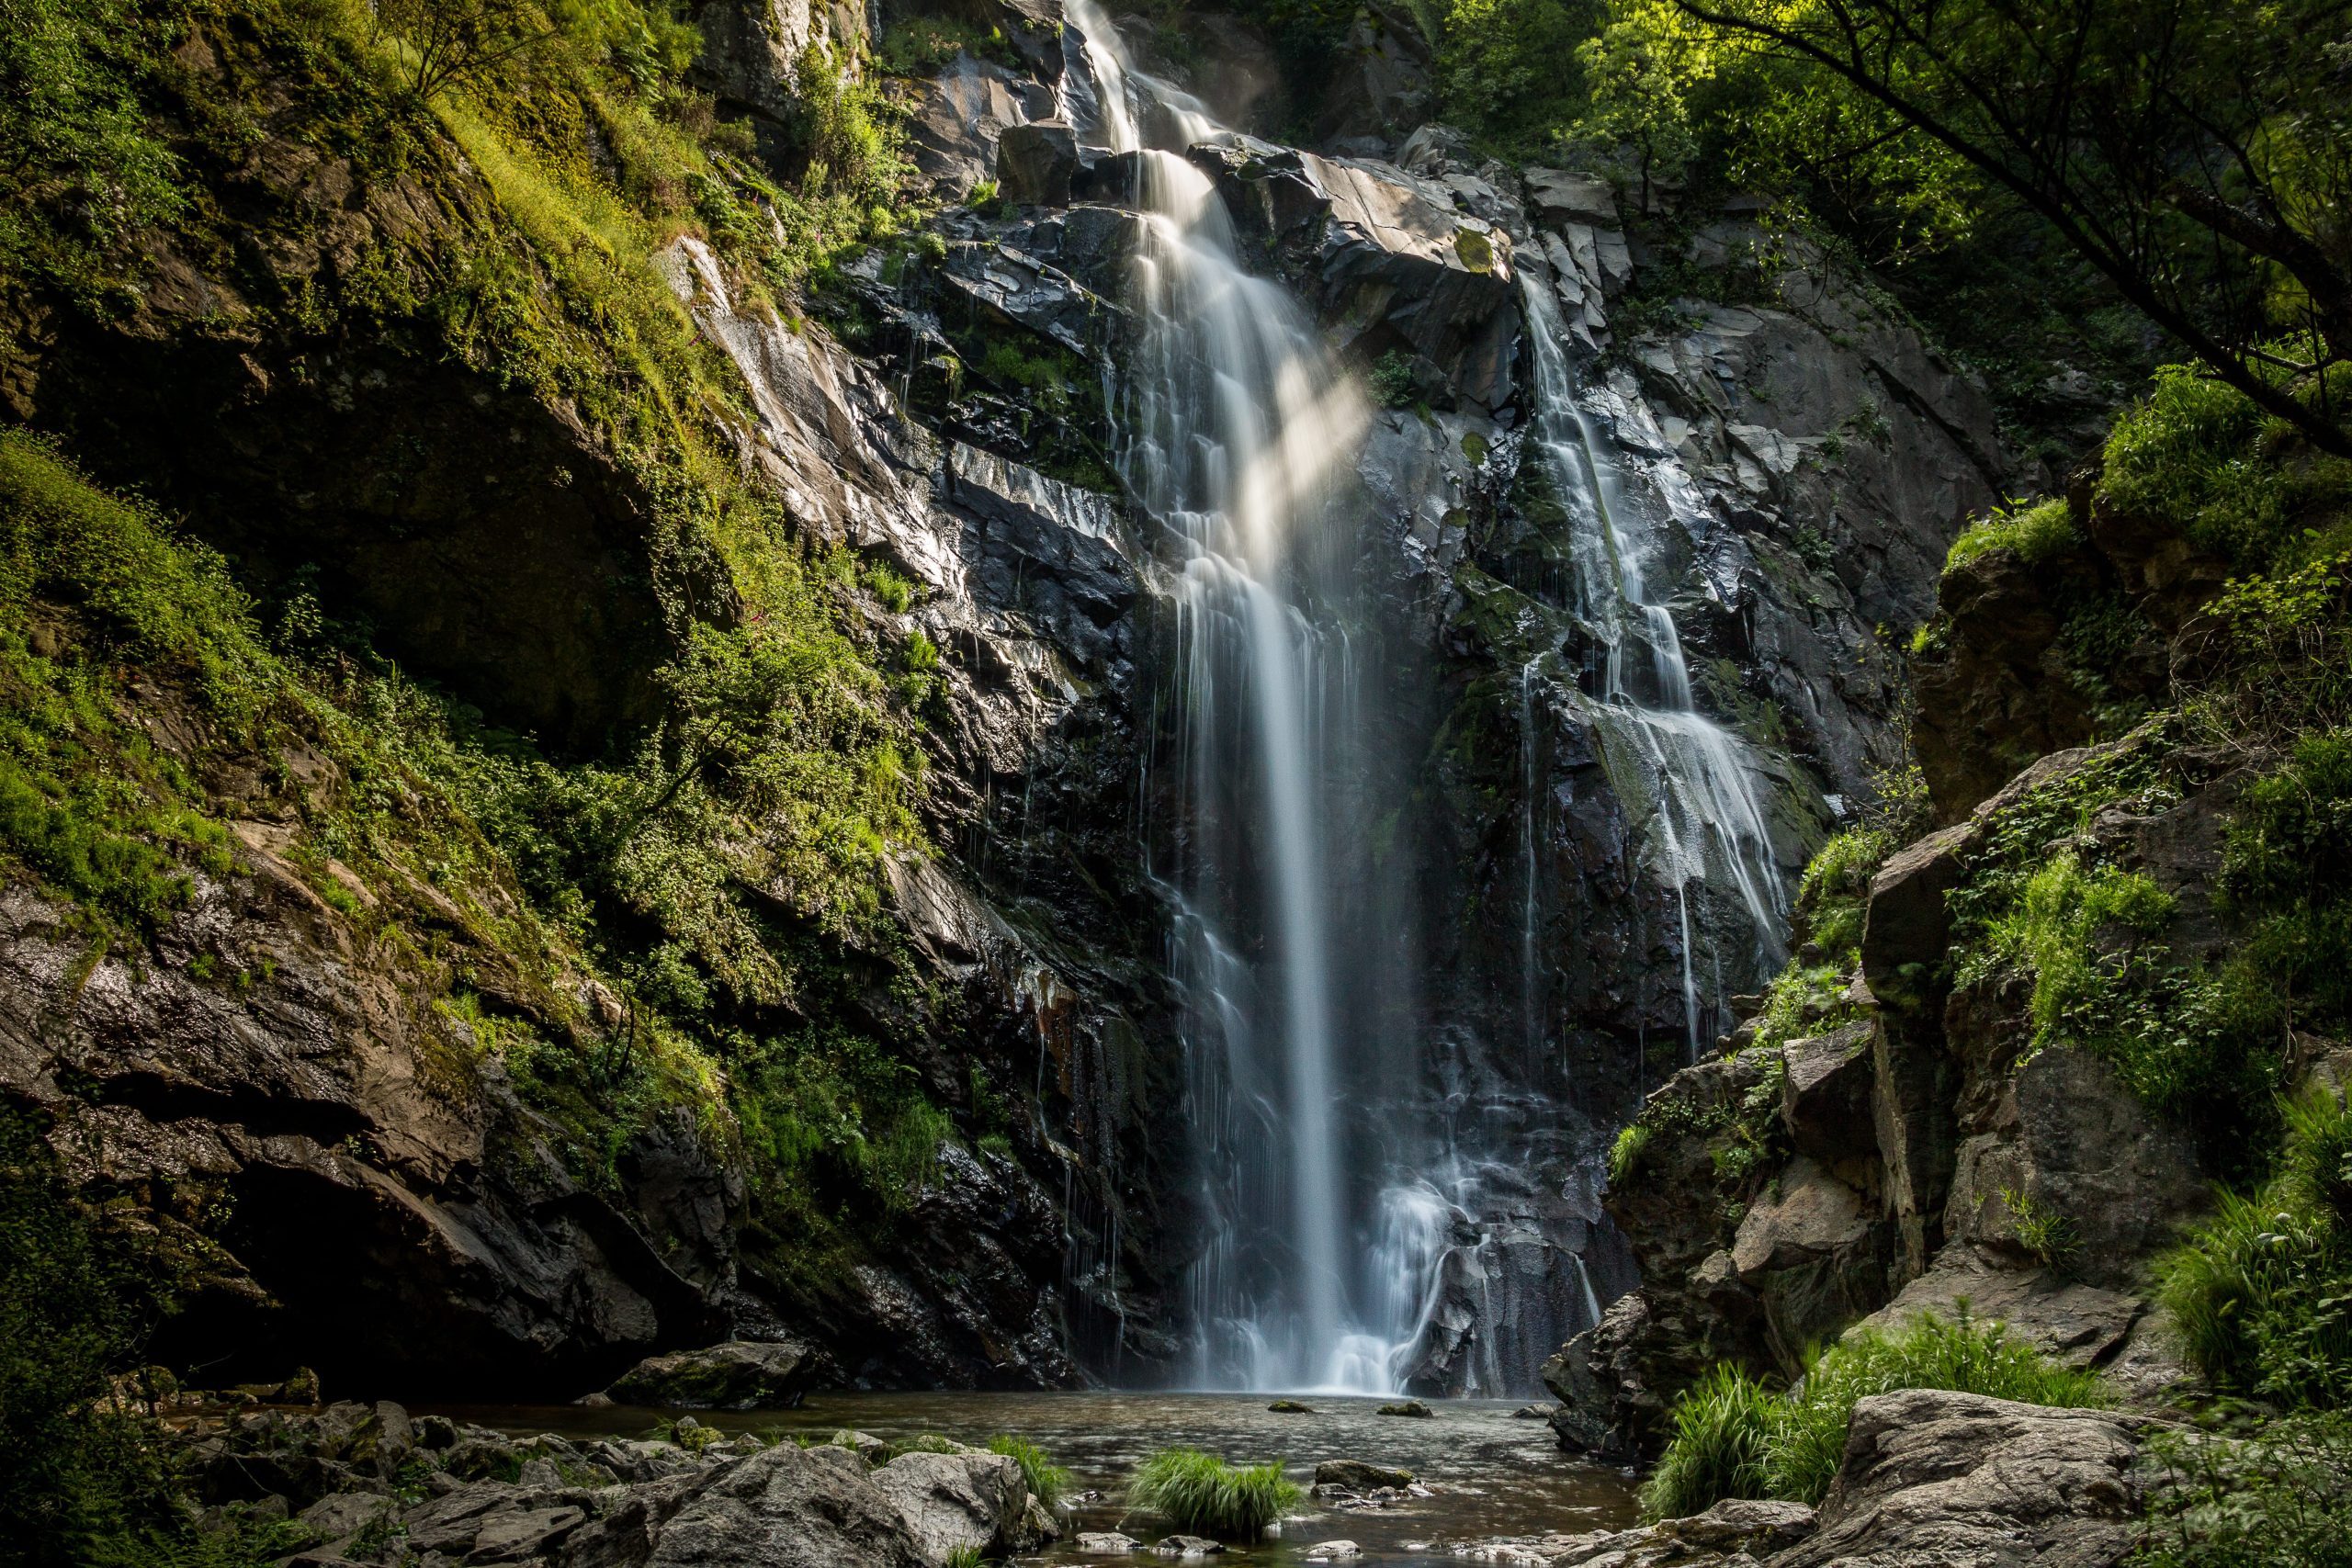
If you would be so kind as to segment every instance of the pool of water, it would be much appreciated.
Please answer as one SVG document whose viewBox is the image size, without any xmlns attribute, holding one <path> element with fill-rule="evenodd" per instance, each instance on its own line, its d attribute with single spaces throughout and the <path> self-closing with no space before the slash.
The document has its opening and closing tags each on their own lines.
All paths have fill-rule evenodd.
<svg viewBox="0 0 2352 1568">
<path fill-rule="evenodd" d="M 787 1412 L 698 1413 L 698 1419 L 726 1430 L 855 1428 L 898 1441 L 929 1431 L 976 1445 L 1001 1432 L 1027 1438 L 1073 1472 L 1075 1489 L 1096 1494 L 1064 1510 L 1064 1540 L 1022 1562 L 1034 1565 L 1114 1561 L 1076 1551 L 1078 1532 L 1120 1529 L 1124 1511 L 1117 1495 L 1127 1475 L 1150 1452 L 1175 1446 L 1199 1447 L 1238 1463 L 1281 1459 L 1303 1484 L 1321 1460 L 1350 1458 L 1411 1470 L 1437 1494 L 1378 1512 L 1340 1511 L 1309 1500 L 1302 1516 L 1283 1522 L 1282 1539 L 1232 1549 L 1216 1562 L 1238 1565 L 1297 1564 L 1307 1546 L 1334 1538 L 1355 1540 L 1366 1564 L 1433 1566 L 1456 1562 L 1453 1546 L 1510 1536 L 1619 1528 L 1635 1521 L 1634 1482 L 1628 1473 L 1572 1460 L 1559 1450 L 1545 1422 L 1512 1416 L 1510 1402 L 1433 1401 L 1429 1420 L 1379 1416 L 1374 1399 L 1309 1396 L 1312 1415 L 1272 1414 L 1266 1395 L 1077 1392 L 1036 1393 L 849 1393 L 811 1395 L 802 1408 Z M 571 1438 L 644 1434 L 661 1413 L 627 1407 L 564 1406 L 451 1408 L 445 1413 L 517 1434 L 553 1431 Z M 1125 1532 L 1148 1544 L 1168 1531 L 1163 1522 L 1139 1516 L 1125 1521 Z"/>
</svg>

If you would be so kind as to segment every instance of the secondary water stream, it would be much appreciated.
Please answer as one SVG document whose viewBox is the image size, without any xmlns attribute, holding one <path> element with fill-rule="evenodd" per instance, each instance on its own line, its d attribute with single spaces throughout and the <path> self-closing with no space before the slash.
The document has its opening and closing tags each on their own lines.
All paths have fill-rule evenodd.
<svg viewBox="0 0 2352 1568">
<path fill-rule="evenodd" d="M 725 1430 L 831 1432 L 845 1427 L 899 1442 L 930 1431 L 976 1445 L 1001 1432 L 1026 1438 L 1070 1470 L 1084 1496 L 1065 1513 L 1062 1542 L 1022 1562 L 1042 1564 L 1106 1561 L 1075 1551 L 1078 1532 L 1119 1529 L 1149 1543 L 1167 1531 L 1165 1523 L 1126 1515 L 1118 1494 L 1134 1469 L 1152 1451 L 1177 1445 L 1201 1448 L 1241 1463 L 1282 1459 L 1294 1478 L 1307 1483 L 1321 1461 L 1348 1457 L 1411 1470 L 1435 1495 L 1378 1511 L 1345 1511 L 1310 1503 L 1276 1540 L 1231 1547 L 1217 1562 L 1262 1568 L 1298 1563 L 1308 1545 L 1333 1538 L 1355 1540 L 1367 1564 L 1431 1568 L 1462 1561 L 1453 1549 L 1498 1537 L 1622 1528 L 1634 1522 L 1634 1483 L 1623 1472 L 1570 1460 L 1559 1451 L 1544 1422 L 1512 1417 L 1509 1403 L 1436 1401 L 1430 1420 L 1381 1416 L 1368 1399 L 1317 1398 L 1311 1415 L 1272 1414 L 1263 1396 L 1123 1393 L 814 1394 L 797 1411 L 698 1414 L 699 1420 Z M 454 1409 L 449 1414 L 520 1435 L 551 1431 L 571 1438 L 644 1434 L 660 1416 L 654 1410 L 565 1406 Z"/>
</svg>

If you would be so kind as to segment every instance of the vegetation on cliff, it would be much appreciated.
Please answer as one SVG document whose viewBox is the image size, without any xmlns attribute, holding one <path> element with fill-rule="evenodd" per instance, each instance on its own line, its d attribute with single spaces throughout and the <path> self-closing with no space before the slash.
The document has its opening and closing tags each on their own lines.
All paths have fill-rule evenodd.
<svg viewBox="0 0 2352 1568">
<path fill-rule="evenodd" d="M 1720 1365 L 1675 1403 L 1667 1447 L 1643 1490 L 1643 1509 L 1653 1519 L 1699 1514 L 1724 1497 L 1781 1498 L 1819 1505 L 1838 1474 L 1854 1404 L 1866 1396 L 1911 1388 L 1957 1391 L 2041 1405 L 2082 1406 L 2106 1403 L 2096 1375 L 2062 1367 L 2008 1337 L 2001 1325 L 1923 1314 L 1896 1331 L 1859 1331 L 1815 1355 L 1794 1392 L 1781 1392 L 1728 1364 Z"/>
<path fill-rule="evenodd" d="M 739 376 L 696 333 L 653 264 L 678 233 L 706 237 L 753 309 L 786 314 L 844 247 L 894 235 L 907 221 L 896 132 L 878 92 L 847 57 L 817 48 L 797 62 L 798 110 L 772 162 L 686 78 L 700 39 L 663 6 L 606 0 L 481 7 L 429 0 L 369 9 L 334 0 L 175 0 L 103 6 L 8 0 L 0 31 L 0 361 L 15 412 L 40 413 L 51 343 L 168 340 L 198 353 L 224 344 L 325 382 L 338 355 L 382 350 L 533 400 L 577 436 L 576 471 L 648 519 L 640 572 L 661 611 L 662 647 L 645 661 L 653 710 L 584 755 L 543 743 L 400 668 L 368 616 L 310 569 L 260 581 L 199 539 L 238 526 L 239 500 L 197 491 L 169 512 L 76 470 L 117 454 L 12 428 L 0 444 L 0 862 L 78 910 L 94 943 L 139 948 L 189 899 L 196 880 L 240 874 L 238 779 L 257 773 L 295 828 L 288 853 L 336 916 L 435 972 L 452 1085 L 499 1072 L 561 1131 L 555 1147 L 589 1187 L 612 1191 L 631 1137 L 681 1115 L 717 1156 L 752 1177 L 759 1266 L 784 1292 L 821 1291 L 832 1262 L 891 1231 L 955 1124 L 914 1065 L 915 1042 L 950 1021 L 908 971 L 884 895 L 889 861 L 924 852 L 922 648 L 892 649 L 874 607 L 906 608 L 910 586 L 810 538 L 738 456 L 754 417 Z M 487 954 L 521 984 L 481 984 L 466 953 Z M 174 310 L 174 288 L 210 290 L 210 313 Z M 326 167 L 333 201 L 279 171 Z M 266 975 L 206 976 L 250 988 Z"/>
</svg>

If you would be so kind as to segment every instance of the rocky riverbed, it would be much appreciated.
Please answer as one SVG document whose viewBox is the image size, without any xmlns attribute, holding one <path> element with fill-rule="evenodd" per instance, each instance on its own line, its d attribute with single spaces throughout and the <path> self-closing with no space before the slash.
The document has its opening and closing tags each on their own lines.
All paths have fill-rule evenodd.
<svg viewBox="0 0 2352 1568">
<path fill-rule="evenodd" d="M 1635 1525 L 1631 1473 L 1564 1459 L 1541 1422 L 1498 1402 L 1440 1402 L 1426 1420 L 1386 1416 L 1371 1400 L 1306 1400 L 1305 1410 L 1272 1411 L 1255 1395 L 820 1395 L 796 1411 L 678 1416 L 619 1405 L 421 1413 L 389 1401 L 301 1406 L 178 1395 L 158 1405 L 192 1496 L 215 1519 L 282 1517 L 307 1540 L 283 1568 L 517 1566 L 524 1568 L 935 1568 L 985 1561 L 1044 1564 L 1193 1555 L 1238 1564 L 1484 1562 L 1549 1568 L 1688 1563 L 1812 1568 L 1831 1562 L 2119 1562 L 2137 1539 L 2139 1449 L 2154 1423 L 2139 1415 L 2029 1407 L 1972 1395 L 1909 1390 L 1861 1403 L 1838 1483 L 1820 1510 L 1792 1503 L 1726 1502 L 1693 1517 Z M 1211 1540 L 1125 1506 L 1120 1488 L 1144 1454 L 1174 1445 L 1199 1445 L 1240 1460 L 1284 1459 L 1309 1495 L 1265 1540 Z M 1007 1431 L 1040 1444 L 1070 1468 L 1069 1489 L 1054 1507 L 1034 1495 L 1021 1464 L 976 1440 Z"/>
</svg>

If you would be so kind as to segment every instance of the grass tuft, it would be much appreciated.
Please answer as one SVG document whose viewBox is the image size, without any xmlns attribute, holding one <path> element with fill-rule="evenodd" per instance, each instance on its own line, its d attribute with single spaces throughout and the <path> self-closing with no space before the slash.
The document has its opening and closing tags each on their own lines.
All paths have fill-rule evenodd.
<svg viewBox="0 0 2352 1568">
<path fill-rule="evenodd" d="M 1033 1497 L 1050 1509 L 1069 1490 L 1071 1479 L 1070 1471 L 1055 1463 L 1044 1450 L 1024 1438 L 1011 1435 L 999 1435 L 986 1445 L 990 1452 L 1013 1459 L 1020 1468 Z"/>
<path fill-rule="evenodd" d="M 1302 1488 L 1284 1478 L 1282 1461 L 1251 1467 L 1237 1467 L 1201 1450 L 1179 1448 L 1150 1456 L 1129 1483 L 1127 1499 L 1131 1506 L 1163 1516 L 1182 1529 L 1215 1536 L 1252 1540 L 1304 1498 Z"/>
</svg>

